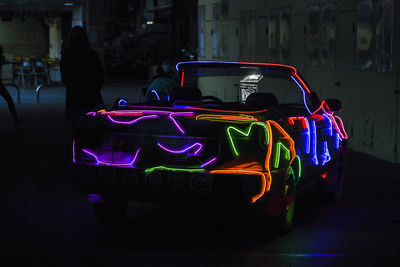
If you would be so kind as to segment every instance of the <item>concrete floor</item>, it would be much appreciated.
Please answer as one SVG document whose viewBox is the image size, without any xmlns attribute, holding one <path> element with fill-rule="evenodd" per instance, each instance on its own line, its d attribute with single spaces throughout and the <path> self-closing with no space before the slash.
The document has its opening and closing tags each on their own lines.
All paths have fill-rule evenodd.
<svg viewBox="0 0 400 267">
<path fill-rule="evenodd" d="M 232 216 L 226 227 L 218 223 L 205 211 L 196 209 L 182 209 L 169 206 L 132 202 L 123 223 L 112 226 L 105 226 L 97 223 L 86 197 L 70 179 L 68 169 L 70 150 L 70 126 L 63 118 L 64 106 L 64 88 L 44 89 L 41 98 L 41 104 L 37 105 L 33 91 L 23 91 L 22 103 L 16 106 L 20 115 L 29 121 L 15 128 L 4 102 L 0 98 L 0 189 L 2 218 L 0 240 L 3 246 L 0 266 L 322 266 L 400 266 L 399 242 L 400 238 L 400 221 L 399 208 L 400 168 L 355 152 L 349 154 L 347 167 L 346 194 L 343 202 L 335 203 L 324 200 L 317 193 L 298 197 L 294 230 L 286 235 L 274 234 L 269 223 L 256 217 L 242 217 Z M 106 104 L 111 104 L 117 96 L 124 96 L 133 102 L 138 98 L 141 85 L 113 83 L 104 87 L 103 94 Z"/>
</svg>

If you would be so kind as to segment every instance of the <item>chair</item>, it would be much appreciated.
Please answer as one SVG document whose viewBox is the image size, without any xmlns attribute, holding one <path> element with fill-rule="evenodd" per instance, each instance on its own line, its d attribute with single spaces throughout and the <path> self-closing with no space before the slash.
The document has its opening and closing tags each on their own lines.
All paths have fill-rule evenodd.
<svg viewBox="0 0 400 267">
<path fill-rule="evenodd" d="M 28 57 L 14 57 L 14 63 L 15 61 L 14 68 L 14 72 L 16 76 L 17 80 L 16 84 L 22 84 L 22 88 L 25 89 L 26 87 L 26 78 L 29 78 L 32 84 L 32 78 L 34 75 L 34 69 L 30 58 Z"/>
<path fill-rule="evenodd" d="M 49 84 L 50 82 L 49 70 L 48 69 L 49 59 L 47 58 L 42 58 L 39 60 L 35 61 L 34 66 L 34 84 L 37 89 L 37 86 L 42 83 Z M 39 80 L 43 82 L 39 83 Z"/>
<path fill-rule="evenodd" d="M 58 59 L 54 58 L 42 58 L 41 60 L 36 62 L 35 69 L 36 74 L 35 77 L 35 84 L 36 92 L 37 104 L 41 103 L 40 102 L 40 91 L 44 88 L 57 82 L 53 81 L 50 74 L 52 73 L 50 72 L 54 72 L 56 76 L 61 74 L 60 73 L 59 63 Z M 42 82 L 40 83 L 39 81 L 42 77 Z"/>
</svg>

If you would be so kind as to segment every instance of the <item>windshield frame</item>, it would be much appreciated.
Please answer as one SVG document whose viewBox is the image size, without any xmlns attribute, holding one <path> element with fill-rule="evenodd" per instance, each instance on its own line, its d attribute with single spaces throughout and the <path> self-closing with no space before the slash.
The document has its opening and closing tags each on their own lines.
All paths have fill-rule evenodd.
<svg viewBox="0 0 400 267">
<path fill-rule="evenodd" d="M 311 115 L 314 111 L 310 108 L 307 103 L 307 97 L 311 104 L 313 99 L 312 100 L 311 93 L 315 94 L 309 87 L 305 81 L 295 67 L 289 65 L 270 63 L 264 63 L 242 62 L 236 62 L 214 61 L 188 61 L 184 62 L 180 62 L 176 64 L 176 69 L 179 75 L 180 79 L 180 86 L 183 87 L 185 71 L 185 67 L 191 67 L 189 68 L 198 67 L 204 68 L 211 67 L 215 68 L 219 67 L 224 68 L 231 67 L 256 66 L 262 68 L 266 68 L 279 71 L 288 72 L 288 73 L 295 84 L 301 89 L 303 96 L 303 103 L 307 111 Z M 314 107 L 315 110 L 317 107 Z"/>
</svg>

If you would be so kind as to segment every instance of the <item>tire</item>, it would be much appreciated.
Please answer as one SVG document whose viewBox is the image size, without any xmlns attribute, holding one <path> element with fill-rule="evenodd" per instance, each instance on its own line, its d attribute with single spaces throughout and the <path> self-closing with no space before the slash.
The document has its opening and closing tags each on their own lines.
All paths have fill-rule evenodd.
<svg viewBox="0 0 400 267">
<path fill-rule="evenodd" d="M 281 233 L 287 233 L 291 231 L 293 223 L 295 209 L 296 199 L 296 191 L 295 178 L 293 172 L 289 166 L 287 178 L 283 189 L 284 193 L 284 200 L 282 204 L 282 208 L 280 213 L 278 217 L 278 226 Z"/>
<path fill-rule="evenodd" d="M 324 190 L 330 199 L 334 201 L 338 201 L 342 200 L 344 193 L 345 170 L 345 160 L 346 152 L 347 148 L 346 143 L 343 143 L 340 151 L 338 157 L 337 161 L 331 168 L 328 173 L 328 175 L 324 185 L 325 189 Z"/>
<path fill-rule="evenodd" d="M 115 223 L 121 221 L 122 217 L 125 215 L 128 205 L 128 201 L 118 198 L 114 197 L 112 198 L 104 198 L 104 199 L 103 203 L 93 203 L 92 205 L 94 213 L 94 214 L 98 220 L 102 223 Z"/>
</svg>

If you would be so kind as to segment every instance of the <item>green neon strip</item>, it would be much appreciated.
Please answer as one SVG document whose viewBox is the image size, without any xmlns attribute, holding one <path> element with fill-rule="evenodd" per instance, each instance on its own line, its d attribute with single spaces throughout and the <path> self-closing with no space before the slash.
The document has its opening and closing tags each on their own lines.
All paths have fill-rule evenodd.
<svg viewBox="0 0 400 267">
<path fill-rule="evenodd" d="M 190 169 L 178 168 L 174 168 L 162 166 L 155 166 L 157 167 L 153 167 L 145 169 L 145 173 L 147 174 L 152 172 L 155 171 L 159 170 L 168 171 L 173 171 L 190 172 L 203 172 L 206 170 L 204 169 Z"/>
<path fill-rule="evenodd" d="M 264 128 L 265 132 L 265 144 L 268 144 L 269 140 L 269 138 L 268 129 L 266 124 L 261 122 L 254 122 L 244 131 L 241 130 L 241 129 L 234 126 L 230 126 L 226 128 L 226 131 L 229 143 L 231 148 L 233 152 L 236 157 L 239 156 L 239 153 L 233 140 L 233 137 L 231 132 L 234 131 L 238 133 L 247 137 L 250 135 L 253 125 L 258 125 Z"/>
<path fill-rule="evenodd" d="M 297 154 L 296 157 L 298 161 L 298 178 L 302 177 L 301 176 L 302 168 L 301 164 L 301 160 L 299 156 Z"/>
<path fill-rule="evenodd" d="M 282 147 L 285 152 L 285 159 L 289 160 L 290 158 L 290 150 L 284 146 L 281 142 L 277 142 L 276 147 L 277 145 L 276 150 L 274 164 L 274 168 L 278 168 L 280 160 L 280 153 Z"/>
</svg>

